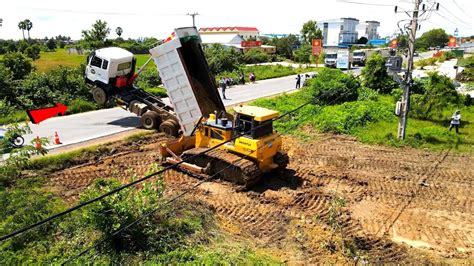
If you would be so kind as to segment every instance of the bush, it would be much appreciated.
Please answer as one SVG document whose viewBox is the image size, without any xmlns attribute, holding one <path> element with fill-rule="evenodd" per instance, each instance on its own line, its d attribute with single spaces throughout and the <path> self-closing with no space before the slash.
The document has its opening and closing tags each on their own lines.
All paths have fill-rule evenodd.
<svg viewBox="0 0 474 266">
<path fill-rule="evenodd" d="M 363 84 L 366 87 L 370 89 L 375 90 L 381 93 L 390 93 L 393 89 L 397 87 L 397 83 L 388 75 L 387 68 L 385 65 L 385 59 L 379 53 L 375 53 L 367 60 L 366 65 L 362 70 Z"/>
<path fill-rule="evenodd" d="M 33 69 L 34 69 L 30 59 L 29 59 L 23 54 L 19 52 L 9 52 L 4 55 L 3 58 L 0 63 L 1 63 L 12 72 L 13 76 L 13 79 L 16 80 L 22 79 L 26 76 L 31 73 Z"/>
<path fill-rule="evenodd" d="M 375 101 L 378 99 L 379 95 L 377 91 L 364 87 L 360 87 L 358 91 L 358 101 L 363 101 L 370 100 Z"/>
<path fill-rule="evenodd" d="M 343 73 L 341 70 L 324 68 L 319 73 L 310 83 L 310 92 L 315 102 L 322 105 L 343 103 L 344 102 L 357 100 L 358 96 L 358 90 L 360 86 L 358 79 L 351 75 Z"/>
<path fill-rule="evenodd" d="M 302 45 L 301 47 L 294 51 L 293 57 L 295 62 L 302 63 L 310 63 L 311 61 L 311 55 L 312 49 L 310 45 Z"/>
<path fill-rule="evenodd" d="M 255 48 L 253 48 L 244 53 L 243 58 L 244 62 L 247 64 L 251 64 L 262 63 L 270 61 L 270 56 L 266 53 L 259 49 Z"/>
<path fill-rule="evenodd" d="M 461 100 L 460 95 L 456 92 L 455 87 L 451 80 L 445 76 L 435 72 L 429 73 L 429 77 L 424 84 L 424 94 L 413 94 L 411 98 L 412 116 L 421 119 L 432 119 L 441 115 L 444 108 L 450 104 L 459 105 Z"/>
<path fill-rule="evenodd" d="M 40 53 L 41 49 L 39 45 L 38 44 L 34 44 L 25 49 L 24 53 L 30 58 L 33 60 L 39 59 L 40 57 Z"/>
<path fill-rule="evenodd" d="M 85 112 L 90 111 L 97 110 L 98 107 L 97 106 L 94 102 L 87 101 L 82 99 L 75 99 L 73 100 L 72 100 L 68 107 L 66 114 L 72 114 Z"/>
<path fill-rule="evenodd" d="M 21 82 L 17 89 L 16 105 L 26 108 L 39 108 L 51 105 L 58 102 L 68 105 L 75 99 L 79 98 L 92 101 L 92 97 L 87 86 L 85 84 L 83 78 L 83 72 L 80 67 L 78 68 L 70 68 L 61 66 L 46 73 L 33 73 Z"/>
<path fill-rule="evenodd" d="M 53 38 L 49 39 L 46 43 L 46 47 L 47 47 L 49 51 L 54 51 L 57 47 L 56 41 Z"/>
<path fill-rule="evenodd" d="M 147 89 L 148 88 L 155 88 L 161 85 L 162 83 L 161 79 L 155 68 L 148 68 L 143 71 L 140 74 L 138 78 L 136 83 L 139 88 Z"/>
<path fill-rule="evenodd" d="M 392 107 L 380 102 L 370 101 L 360 101 L 358 102 L 349 102 L 334 106 L 325 107 L 319 115 L 315 118 L 314 123 L 317 127 L 319 129 L 324 132 L 330 132 L 340 134 L 351 134 L 355 129 L 366 126 L 367 124 L 382 121 L 390 121 L 394 116 L 392 111 Z"/>
</svg>

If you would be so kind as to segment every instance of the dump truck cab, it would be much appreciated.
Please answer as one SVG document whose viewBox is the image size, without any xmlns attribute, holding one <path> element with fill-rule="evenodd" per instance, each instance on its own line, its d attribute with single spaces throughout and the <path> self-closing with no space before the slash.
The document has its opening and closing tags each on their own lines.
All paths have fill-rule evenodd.
<svg viewBox="0 0 474 266">
<path fill-rule="evenodd" d="M 86 82 L 92 84 L 97 85 L 98 87 L 110 89 L 124 87 L 128 85 L 127 80 L 133 76 L 136 60 L 132 53 L 124 49 L 116 47 L 110 47 L 99 49 L 94 51 L 88 56 L 85 75 Z"/>
</svg>

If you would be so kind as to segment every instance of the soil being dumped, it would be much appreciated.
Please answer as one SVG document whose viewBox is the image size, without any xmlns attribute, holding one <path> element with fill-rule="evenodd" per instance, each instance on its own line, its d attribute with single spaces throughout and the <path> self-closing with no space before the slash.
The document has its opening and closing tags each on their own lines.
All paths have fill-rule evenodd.
<svg viewBox="0 0 474 266">
<path fill-rule="evenodd" d="M 270 253 L 288 263 L 337 262 L 347 262 L 347 258 L 377 262 L 436 262 L 449 260 L 472 261 L 474 246 L 474 198 L 472 194 L 474 183 L 474 157 L 470 155 L 458 155 L 449 151 L 435 152 L 364 145 L 348 137 L 326 135 L 318 140 L 304 142 L 292 137 L 284 137 L 284 147 L 290 157 L 290 164 L 286 170 L 265 175 L 259 184 L 247 191 L 237 191 L 232 184 L 219 181 L 205 182 L 187 196 L 204 201 L 215 213 L 221 229 L 238 241 L 244 241 L 253 247 Z M 67 200 L 74 202 L 81 191 L 99 178 L 117 178 L 123 182 L 128 182 L 131 175 L 144 176 L 151 164 L 158 160 L 157 151 L 158 143 L 166 138 L 161 135 L 155 135 L 145 141 L 119 144 L 115 153 L 51 174 L 49 185 Z M 201 180 L 178 171 L 171 170 L 164 173 L 167 194 L 171 195 L 190 188 Z M 331 247 L 333 242 L 342 243 L 341 247 Z"/>
</svg>

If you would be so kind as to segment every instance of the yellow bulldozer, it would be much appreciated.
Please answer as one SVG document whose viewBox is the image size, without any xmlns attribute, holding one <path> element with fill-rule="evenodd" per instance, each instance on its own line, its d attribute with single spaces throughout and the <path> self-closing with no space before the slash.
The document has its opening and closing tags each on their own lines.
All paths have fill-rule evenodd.
<svg viewBox="0 0 474 266">
<path fill-rule="evenodd" d="M 255 106 L 240 106 L 235 108 L 233 119 L 229 121 L 226 115 L 210 114 L 208 118 L 200 121 L 196 126 L 195 135 L 182 137 L 168 142 L 162 143 L 160 152 L 167 163 L 174 164 L 180 163 L 178 167 L 197 174 L 214 175 L 218 178 L 231 182 L 244 187 L 250 187 L 259 181 L 263 173 L 278 169 L 285 169 L 289 161 L 288 156 L 282 150 L 282 140 L 280 135 L 274 131 L 272 122 L 279 114 L 278 112 Z M 220 145 L 217 149 L 204 153 L 208 149 Z"/>
</svg>

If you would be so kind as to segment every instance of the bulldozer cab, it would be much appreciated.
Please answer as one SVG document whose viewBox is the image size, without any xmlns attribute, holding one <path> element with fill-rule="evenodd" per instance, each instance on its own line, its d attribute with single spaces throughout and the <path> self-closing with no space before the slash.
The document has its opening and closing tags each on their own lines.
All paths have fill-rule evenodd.
<svg viewBox="0 0 474 266">
<path fill-rule="evenodd" d="M 273 118 L 278 117 L 279 113 L 275 111 L 264 108 L 252 106 L 239 106 L 234 109 L 236 116 L 234 123 L 235 123 L 234 130 L 235 134 L 243 134 L 247 137 L 254 139 L 259 139 L 265 136 L 269 135 L 273 133 Z"/>
</svg>

